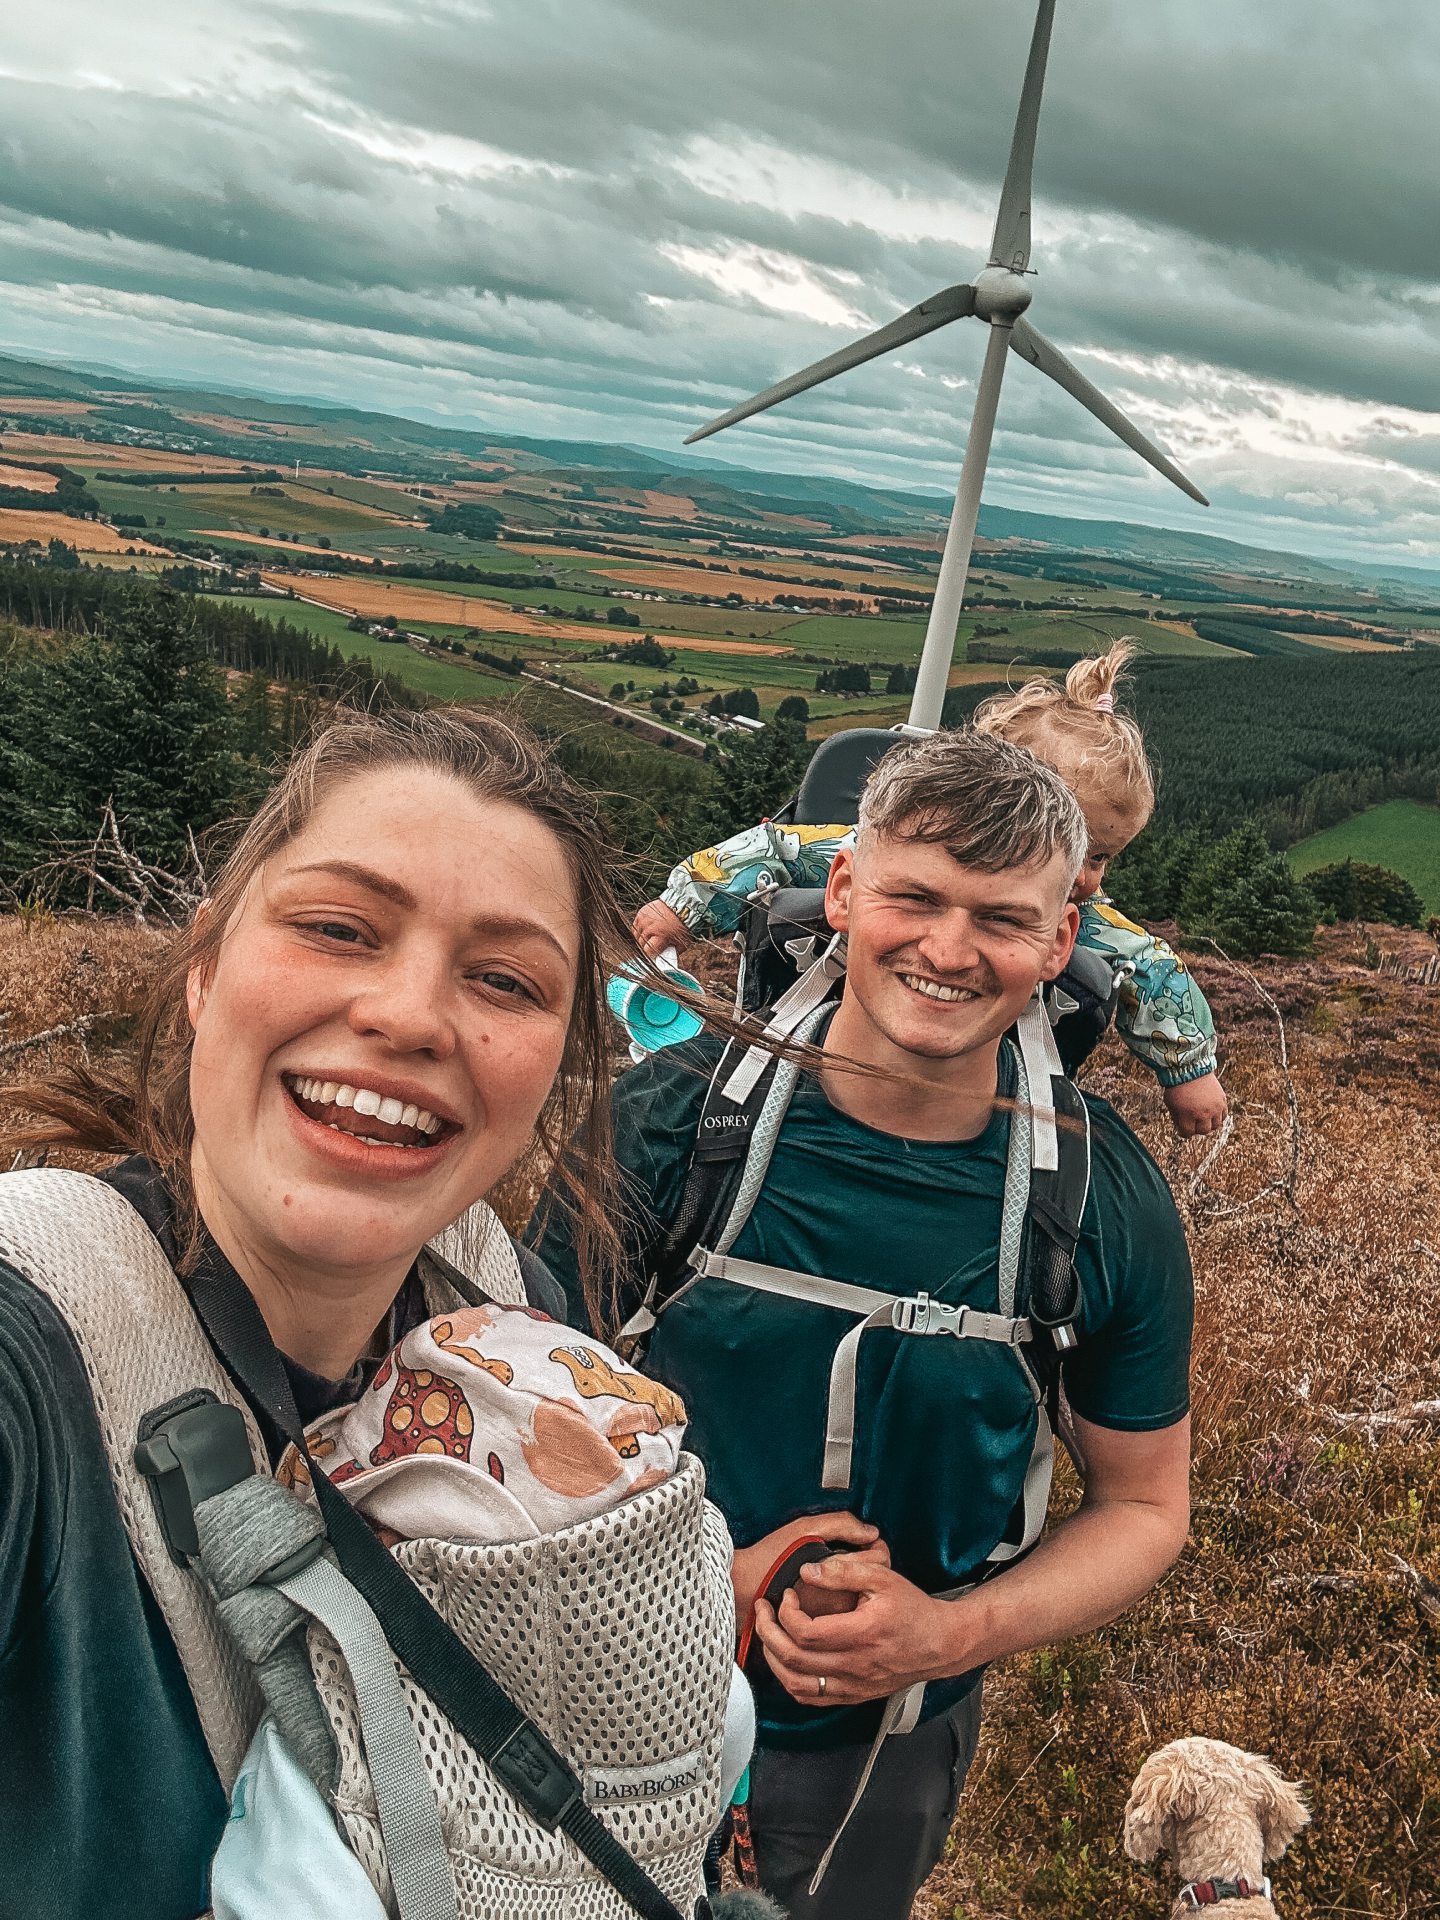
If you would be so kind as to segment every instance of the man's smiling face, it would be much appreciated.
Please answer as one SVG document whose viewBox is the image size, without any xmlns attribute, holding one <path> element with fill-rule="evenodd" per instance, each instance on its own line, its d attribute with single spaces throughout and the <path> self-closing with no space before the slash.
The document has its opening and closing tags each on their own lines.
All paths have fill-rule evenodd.
<svg viewBox="0 0 1440 1920">
<path fill-rule="evenodd" d="M 1056 978 L 1070 955 L 1079 918 L 1068 898 L 1070 873 L 1064 855 L 994 873 L 958 863 L 944 846 L 871 832 L 864 833 L 854 851 L 842 851 L 832 869 L 826 898 L 830 923 L 848 936 L 846 993 L 881 1046 L 912 1057 L 941 1061 L 995 1046 L 1026 1006 L 1038 983 Z"/>
</svg>

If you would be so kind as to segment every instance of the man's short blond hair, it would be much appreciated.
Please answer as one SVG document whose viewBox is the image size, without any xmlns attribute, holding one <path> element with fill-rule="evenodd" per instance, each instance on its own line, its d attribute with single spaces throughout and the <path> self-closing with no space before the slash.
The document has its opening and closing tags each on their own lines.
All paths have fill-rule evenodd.
<svg viewBox="0 0 1440 1920">
<path fill-rule="evenodd" d="M 860 800 L 859 835 L 943 845 L 958 864 L 993 873 L 1045 864 L 1058 853 L 1064 856 L 1067 895 L 1087 854 L 1088 834 L 1080 806 L 1059 775 L 1024 747 L 967 728 L 936 733 L 890 750 L 871 774 Z"/>
</svg>

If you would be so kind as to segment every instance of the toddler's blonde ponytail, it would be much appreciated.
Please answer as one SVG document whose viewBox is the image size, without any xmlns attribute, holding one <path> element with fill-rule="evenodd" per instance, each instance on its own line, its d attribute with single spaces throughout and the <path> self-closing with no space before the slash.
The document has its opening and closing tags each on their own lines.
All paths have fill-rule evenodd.
<svg viewBox="0 0 1440 1920">
<path fill-rule="evenodd" d="M 1154 779 L 1140 730 L 1133 718 L 1116 710 L 1117 690 L 1125 668 L 1139 650 L 1129 638 L 1119 638 L 1104 655 L 1086 657 L 1070 667 L 1062 685 L 1046 677 L 1033 678 L 1014 691 L 988 699 L 978 707 L 973 718 L 977 730 L 1023 746 L 1057 770 L 1082 799 L 1094 796 L 1143 827 L 1154 808 Z"/>
</svg>

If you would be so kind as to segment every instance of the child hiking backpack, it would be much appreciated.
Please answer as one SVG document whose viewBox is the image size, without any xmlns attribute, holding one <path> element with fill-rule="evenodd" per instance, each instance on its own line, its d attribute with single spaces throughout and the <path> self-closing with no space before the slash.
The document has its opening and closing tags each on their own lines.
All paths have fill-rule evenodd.
<svg viewBox="0 0 1440 1920">
<path fill-rule="evenodd" d="M 318 1511 L 275 1481 L 248 1404 L 260 1405 L 290 1439 L 303 1438 L 288 1381 L 253 1298 L 235 1276 L 200 1270 L 183 1288 L 149 1229 L 122 1195 L 89 1175 L 44 1167 L 0 1175 L 0 1257 L 50 1298 L 70 1327 L 86 1367 L 122 1518 L 137 1561 L 172 1634 L 226 1793 L 267 1703 L 297 1760 L 330 1800 L 345 1835 L 390 1912 L 410 1920 L 695 1920 L 706 1913 L 702 1856 L 720 1814 L 718 1760 L 734 1647 L 729 1541 L 692 1456 L 675 1476 L 583 1524 L 498 1548 L 414 1540 L 390 1553 L 317 1468 Z M 525 1298 L 513 1244 L 484 1206 L 441 1239 L 478 1282 L 429 1249 L 419 1263 L 430 1313 Z"/>
<path fill-rule="evenodd" d="M 1090 1187 L 1089 1110 L 1063 1067 L 1047 1007 L 1038 991 L 1003 1044 L 1014 1076 L 1017 1102 L 1010 1118 L 1003 1196 L 997 1226 L 998 1312 L 950 1304 L 923 1293 L 901 1295 L 823 1275 L 777 1268 L 731 1252 L 759 1197 L 801 1068 L 761 1045 L 730 1041 L 715 1068 L 702 1107 L 686 1183 L 675 1219 L 650 1254 L 645 1298 L 621 1332 L 642 1353 L 660 1317 L 701 1280 L 715 1280 L 849 1314 L 855 1323 L 836 1345 L 825 1409 L 822 1486 L 841 1494 L 851 1483 L 859 1348 L 866 1336 L 882 1327 L 906 1336 L 980 1340 L 1010 1350 L 1031 1392 L 1035 1419 L 1030 1456 L 1010 1523 L 966 1586 L 937 1597 L 951 1598 L 1027 1554 L 1039 1538 L 1048 1508 L 1064 1356 L 1075 1347 L 1082 1300 L 1074 1259 Z M 843 941 L 837 936 L 773 1011 L 769 1030 L 797 1043 L 813 1042 L 821 1032 L 844 964 Z M 915 1729 L 923 1704 L 923 1683 L 889 1698 L 854 1795 L 809 1884 L 813 1897 L 827 1871 L 835 1846 L 863 1796 L 884 1741 Z"/>
</svg>

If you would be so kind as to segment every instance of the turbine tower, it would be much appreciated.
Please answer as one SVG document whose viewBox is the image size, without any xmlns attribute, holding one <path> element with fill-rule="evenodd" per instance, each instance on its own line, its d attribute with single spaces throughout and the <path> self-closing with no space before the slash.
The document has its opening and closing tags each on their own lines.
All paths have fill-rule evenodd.
<svg viewBox="0 0 1440 1920">
<path fill-rule="evenodd" d="M 1040 0 L 988 262 L 973 282 L 944 289 L 888 324 L 730 409 L 687 437 L 687 446 L 961 318 L 976 317 L 990 329 L 952 516 L 946 538 L 909 717 L 910 725 L 931 730 L 939 725 L 956 639 L 1007 352 L 1011 349 L 1060 385 L 1143 459 L 1202 506 L 1210 503 L 1172 461 L 1023 316 L 1030 305 L 1031 186 L 1036 133 L 1056 0 Z"/>
</svg>

